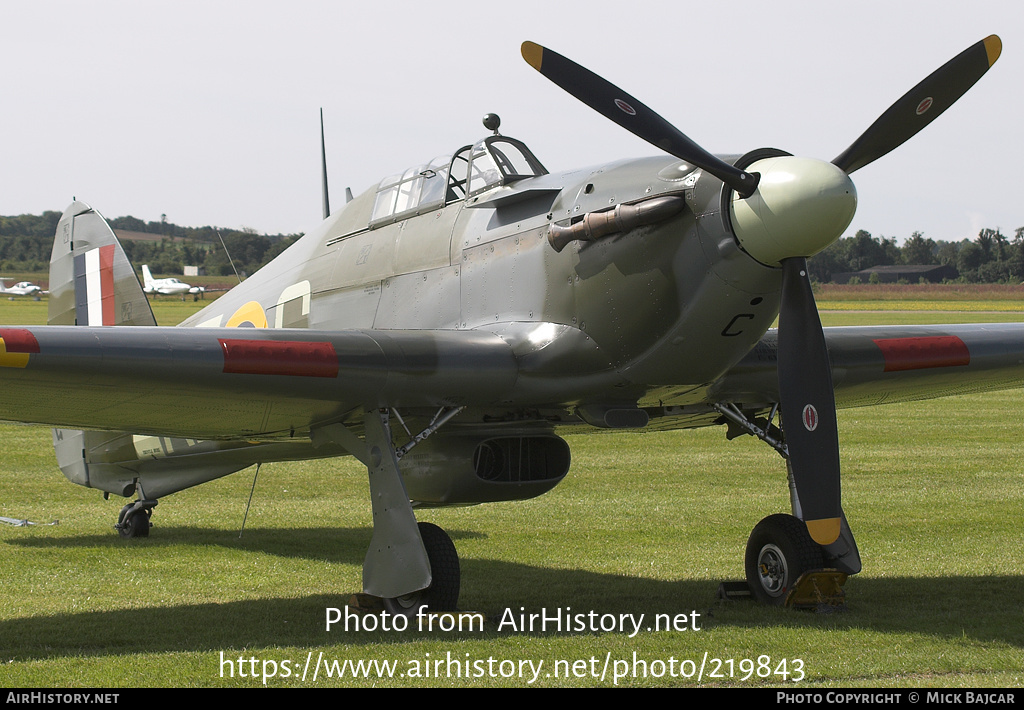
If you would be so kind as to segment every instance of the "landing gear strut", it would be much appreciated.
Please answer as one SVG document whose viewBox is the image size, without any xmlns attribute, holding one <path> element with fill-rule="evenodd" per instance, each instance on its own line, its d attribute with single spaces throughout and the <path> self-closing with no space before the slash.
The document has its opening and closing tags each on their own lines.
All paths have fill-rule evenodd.
<svg viewBox="0 0 1024 710">
<path fill-rule="evenodd" d="M 424 607 L 433 612 L 447 612 L 456 610 L 460 588 L 460 566 L 457 552 L 449 536 L 439 527 L 431 523 L 419 522 L 418 527 L 429 561 L 432 580 L 430 585 L 425 589 L 395 598 L 386 598 L 382 600 L 386 610 L 391 614 L 413 617 Z"/>
<path fill-rule="evenodd" d="M 433 611 L 456 611 L 460 586 L 460 567 L 456 550 L 447 534 L 435 525 L 417 522 L 400 472 L 399 461 L 409 450 L 428 437 L 461 411 L 462 407 L 440 408 L 428 426 L 415 436 L 407 429 L 411 441 L 396 449 L 389 422 L 392 415 L 405 427 L 400 415 L 393 409 L 367 409 L 364 413 L 364 438 L 360 438 L 341 423 L 327 425 L 311 432 L 314 447 L 325 441 L 332 441 L 345 449 L 367 466 L 374 526 L 373 535 L 363 566 L 363 593 L 381 600 L 389 613 L 414 617 L 424 606 Z"/>
</svg>

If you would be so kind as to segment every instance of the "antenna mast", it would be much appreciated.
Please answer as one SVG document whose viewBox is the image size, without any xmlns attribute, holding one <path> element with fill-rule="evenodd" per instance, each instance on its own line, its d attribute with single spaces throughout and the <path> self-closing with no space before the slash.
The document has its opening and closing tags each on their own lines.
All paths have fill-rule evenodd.
<svg viewBox="0 0 1024 710">
<path fill-rule="evenodd" d="M 321 132 L 322 173 L 322 193 L 323 219 L 327 219 L 330 215 L 326 161 L 326 157 L 324 133 L 323 111 L 321 106 L 320 112 Z"/>
</svg>

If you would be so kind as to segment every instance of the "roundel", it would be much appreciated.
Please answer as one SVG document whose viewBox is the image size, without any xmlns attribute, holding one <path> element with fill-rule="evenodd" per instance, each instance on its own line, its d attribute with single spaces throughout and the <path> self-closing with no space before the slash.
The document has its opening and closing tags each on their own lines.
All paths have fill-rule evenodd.
<svg viewBox="0 0 1024 710">
<path fill-rule="evenodd" d="M 927 97 L 918 104 L 916 111 L 916 115 L 920 116 L 926 112 L 930 109 L 934 102 L 932 97 Z"/>
<path fill-rule="evenodd" d="M 804 408 L 802 414 L 802 420 L 804 425 L 807 430 L 812 432 L 817 428 L 819 421 L 818 413 L 815 407 L 808 403 Z"/>
<path fill-rule="evenodd" d="M 626 102 L 620 99 L 615 99 L 614 102 L 617 107 L 625 113 L 632 116 L 636 115 L 636 110 Z"/>
<path fill-rule="evenodd" d="M 267 328 L 268 324 L 265 312 L 260 304 L 255 301 L 251 301 L 239 307 L 229 319 L 225 325 L 227 327 L 238 327 Z"/>
</svg>

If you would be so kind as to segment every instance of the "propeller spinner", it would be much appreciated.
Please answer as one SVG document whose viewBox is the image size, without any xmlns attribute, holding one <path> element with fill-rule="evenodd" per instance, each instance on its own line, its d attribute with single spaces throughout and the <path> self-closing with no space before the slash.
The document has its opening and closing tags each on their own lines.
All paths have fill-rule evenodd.
<svg viewBox="0 0 1024 710">
<path fill-rule="evenodd" d="M 827 546 L 839 538 L 842 520 L 838 439 L 835 400 L 828 353 L 807 270 L 806 259 L 836 240 L 851 222 L 856 208 L 856 191 L 848 175 L 903 144 L 955 102 L 993 65 L 1002 50 L 999 38 L 992 34 L 940 67 L 885 111 L 853 144 L 831 162 L 787 156 L 758 161 L 751 166 L 758 172 L 743 171 L 707 152 L 654 111 L 610 82 L 559 54 L 529 41 L 522 44 L 523 58 L 548 79 L 595 110 L 651 144 L 715 176 L 735 192 L 731 212 L 734 234 L 745 251 L 766 265 L 782 266 L 783 278 L 778 337 L 778 369 L 780 405 L 792 474 L 799 493 L 803 519 L 814 542 Z"/>
</svg>

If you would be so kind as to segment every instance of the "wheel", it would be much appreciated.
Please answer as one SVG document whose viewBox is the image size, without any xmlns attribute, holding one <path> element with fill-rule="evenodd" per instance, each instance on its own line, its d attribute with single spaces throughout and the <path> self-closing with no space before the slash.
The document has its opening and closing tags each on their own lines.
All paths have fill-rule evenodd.
<svg viewBox="0 0 1024 710">
<path fill-rule="evenodd" d="M 413 617 L 425 606 L 431 611 L 449 612 L 456 610 L 460 588 L 460 566 L 457 552 L 450 538 L 444 530 L 434 524 L 421 522 L 418 526 L 431 568 L 432 584 L 425 589 L 400 597 L 383 599 L 384 606 L 388 613 Z"/>
<path fill-rule="evenodd" d="M 151 510 L 147 509 L 140 510 L 125 521 L 125 514 L 133 507 L 130 503 L 123 508 L 119 517 L 119 521 L 116 527 L 121 537 L 128 538 L 148 537 L 151 525 L 150 520 Z"/>
<path fill-rule="evenodd" d="M 777 514 L 764 518 L 752 531 L 747 544 L 745 559 L 745 568 L 748 585 L 758 601 L 772 605 L 783 605 L 792 586 L 804 572 L 823 568 L 823 551 L 811 538 L 804 522 L 791 515 Z"/>
</svg>

